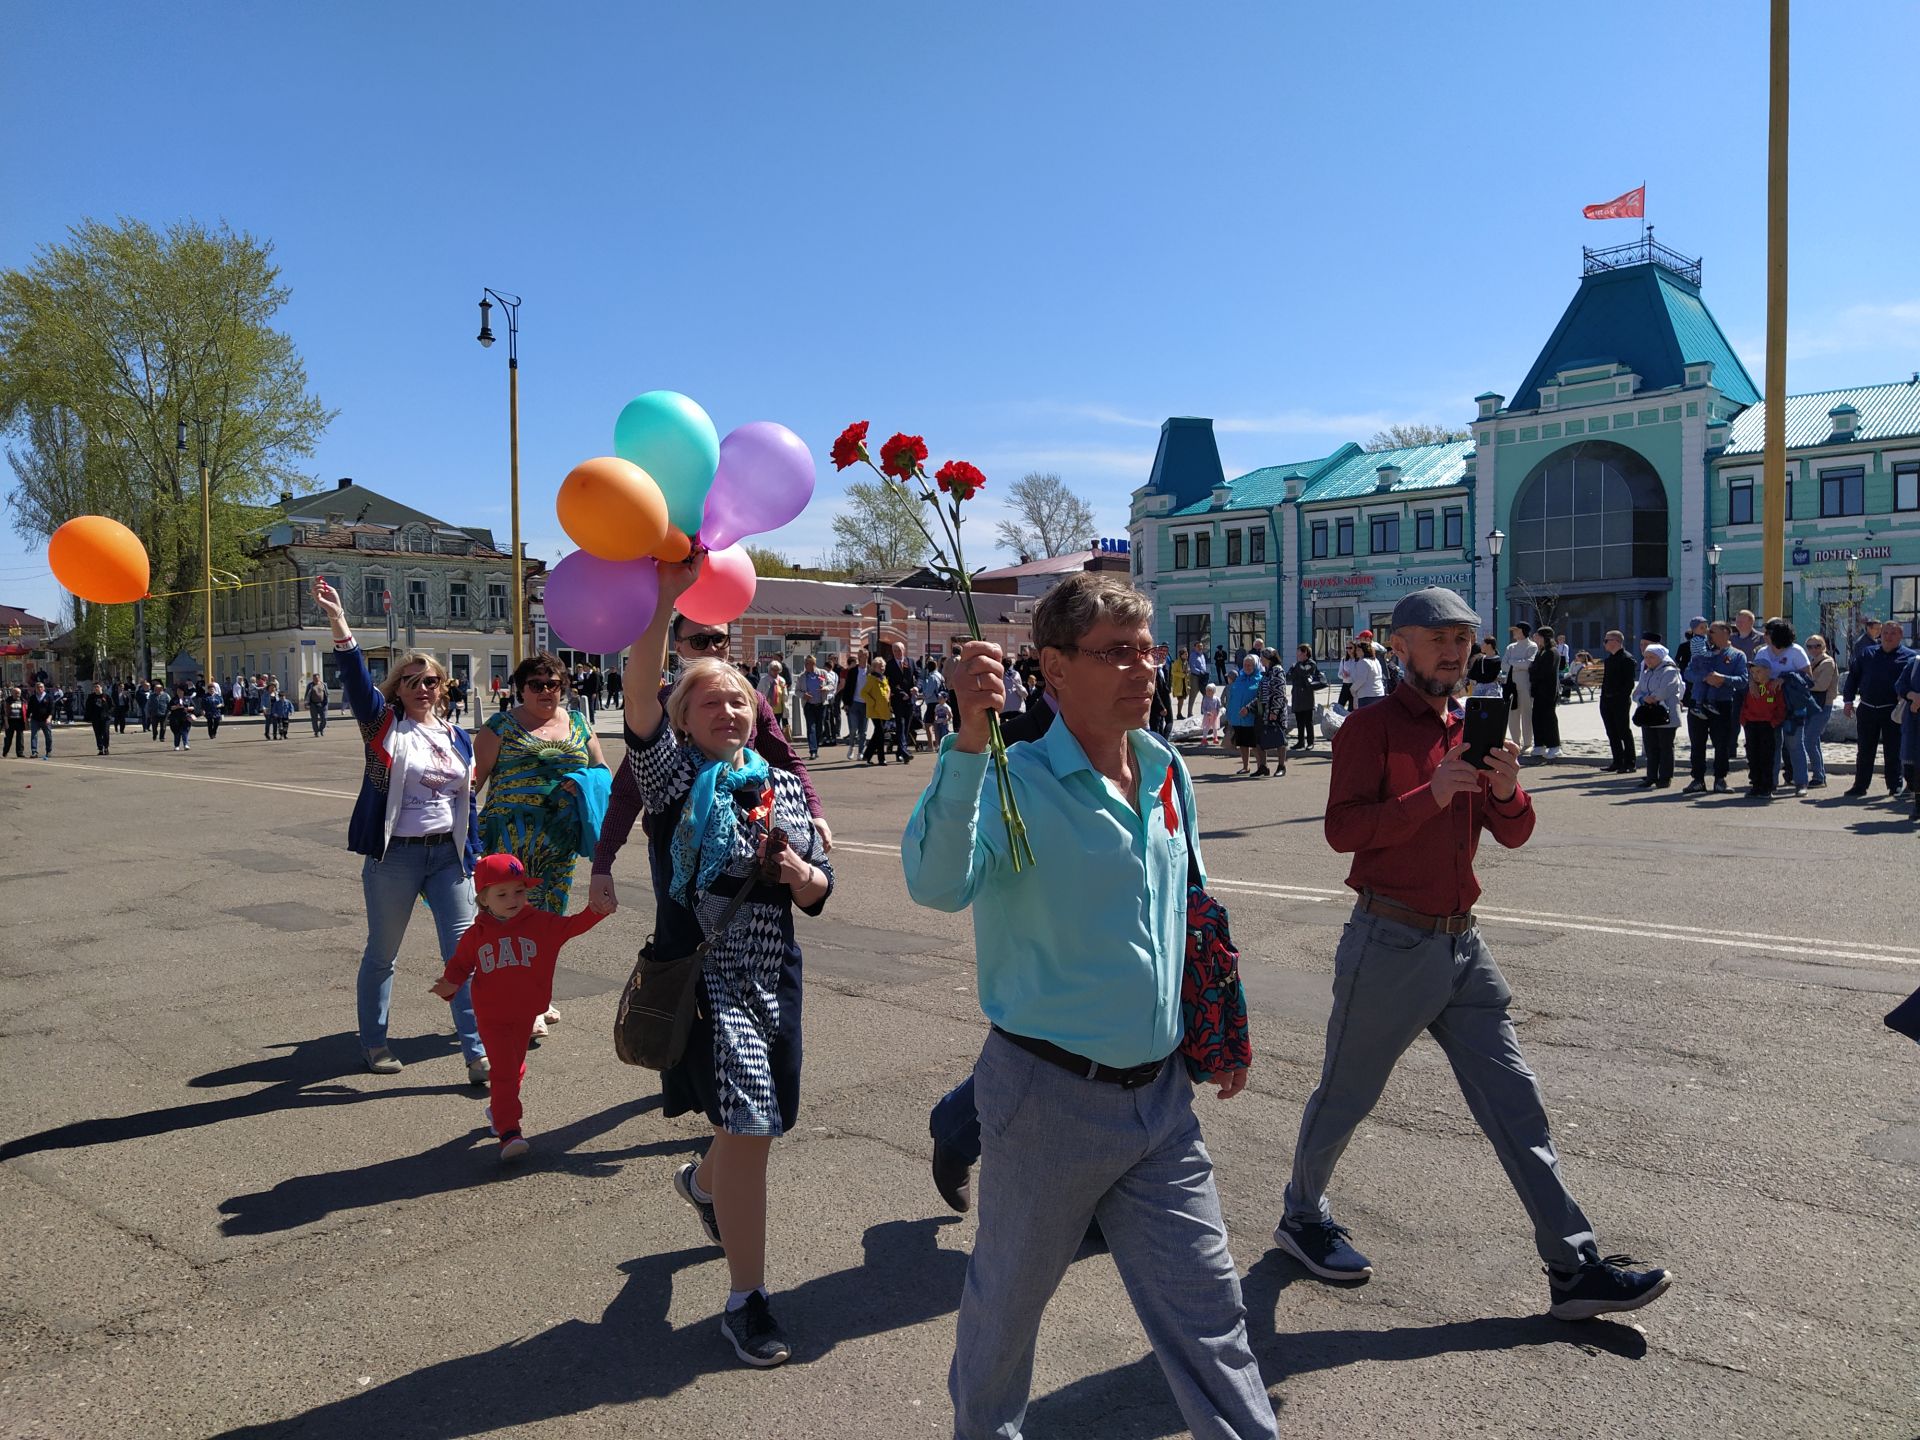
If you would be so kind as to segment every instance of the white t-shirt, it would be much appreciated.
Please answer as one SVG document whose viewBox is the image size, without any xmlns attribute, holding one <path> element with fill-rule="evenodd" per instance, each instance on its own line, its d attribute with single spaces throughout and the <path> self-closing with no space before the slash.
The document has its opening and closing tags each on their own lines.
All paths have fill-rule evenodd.
<svg viewBox="0 0 1920 1440">
<path fill-rule="evenodd" d="M 1783 650 L 1774 649 L 1769 642 L 1755 653 L 1767 656 L 1772 663 L 1775 676 L 1793 672 L 1807 673 L 1811 667 L 1810 657 L 1800 644 L 1793 643 Z"/>
<path fill-rule="evenodd" d="M 1349 679 L 1353 699 L 1357 701 L 1364 698 L 1384 696 L 1385 692 L 1384 679 L 1381 666 L 1376 659 L 1362 657 L 1350 662 L 1351 668 Z"/>
<path fill-rule="evenodd" d="M 1538 647 L 1531 639 L 1510 642 L 1503 653 L 1503 663 L 1507 674 L 1514 682 L 1517 688 L 1526 689 L 1530 687 L 1530 676 L 1529 667 L 1538 654 Z"/>
<path fill-rule="evenodd" d="M 413 732 L 421 741 L 422 765 L 409 769 L 404 779 L 400 809 L 392 831 L 396 836 L 419 836 L 451 832 L 454 825 L 453 804 L 466 779 L 467 769 L 453 743 L 450 730 L 444 725 L 417 725 Z"/>
</svg>

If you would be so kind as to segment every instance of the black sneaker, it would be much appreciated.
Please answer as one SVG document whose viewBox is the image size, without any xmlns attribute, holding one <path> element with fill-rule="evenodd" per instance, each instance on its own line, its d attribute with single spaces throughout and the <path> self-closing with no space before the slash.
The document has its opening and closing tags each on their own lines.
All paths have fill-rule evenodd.
<svg viewBox="0 0 1920 1440">
<path fill-rule="evenodd" d="M 782 1364 L 790 1358 L 791 1347 L 777 1321 L 772 1316 L 768 1299 L 756 1290 L 739 1309 L 722 1312 L 721 1329 L 740 1359 L 751 1367 L 768 1368 Z"/>
<path fill-rule="evenodd" d="M 1548 1269 L 1551 1303 L 1549 1313 L 1556 1319 L 1575 1321 L 1591 1319 L 1601 1315 L 1640 1308 L 1663 1295 L 1675 1278 L 1671 1271 L 1660 1269 L 1635 1270 L 1624 1268 L 1638 1263 L 1630 1255 L 1618 1254 L 1587 1262 L 1569 1276 Z"/>
<path fill-rule="evenodd" d="M 1369 1260 L 1348 1243 L 1349 1229 L 1330 1220 L 1294 1221 L 1283 1219 L 1276 1227 L 1273 1237 L 1276 1245 L 1293 1256 L 1311 1273 L 1321 1278 L 1336 1281 L 1355 1281 L 1370 1278 L 1373 1272 Z"/>
<path fill-rule="evenodd" d="M 697 1212 L 709 1241 L 717 1247 L 722 1244 L 716 1213 L 711 1199 L 703 1201 L 697 1197 L 693 1189 L 693 1182 L 698 1166 L 692 1162 L 686 1162 L 673 1176 L 673 1186 L 677 1194 Z"/>
<path fill-rule="evenodd" d="M 1725 778 L 1716 778 L 1713 784 L 1713 789 L 1714 793 L 1729 793 L 1730 788 Z"/>
<path fill-rule="evenodd" d="M 942 1200 L 953 1210 L 959 1213 L 967 1213 L 970 1209 L 971 1166 L 964 1163 L 954 1154 L 951 1148 L 936 1141 L 933 1147 L 931 1166 L 933 1182 Z"/>
<path fill-rule="evenodd" d="M 1683 789 L 1682 794 L 1704 793 L 1707 788 L 1705 781 L 1701 779 L 1694 779 Z"/>
</svg>

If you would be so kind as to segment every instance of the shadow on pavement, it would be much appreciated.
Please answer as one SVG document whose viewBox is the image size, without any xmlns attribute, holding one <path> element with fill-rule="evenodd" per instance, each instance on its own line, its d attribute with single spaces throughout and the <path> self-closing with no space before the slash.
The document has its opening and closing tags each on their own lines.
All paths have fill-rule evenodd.
<svg viewBox="0 0 1920 1440">
<path fill-rule="evenodd" d="M 626 1280 L 598 1321 L 568 1321 L 524 1339 L 426 1367 L 291 1418 L 227 1431 L 218 1440 L 257 1440 L 392 1434 L 419 1440 L 451 1440 L 674 1394 L 711 1372 L 736 1368 L 738 1362 L 719 1332 L 718 1317 L 725 1281 L 716 1276 L 711 1312 L 675 1329 L 667 1319 L 675 1276 L 718 1253 L 703 1247 L 635 1259 L 619 1267 Z M 775 1294 L 776 1309 L 795 1346 L 795 1364 L 817 1361 L 839 1343 L 930 1321 L 955 1309 L 959 1300 L 968 1256 L 937 1246 L 937 1230 L 957 1218 L 883 1221 L 864 1232 L 864 1263 Z"/>
<path fill-rule="evenodd" d="M 246 1083 L 268 1082 L 266 1087 L 238 1095 L 124 1115 L 69 1123 L 0 1144 L 0 1161 L 49 1150 L 101 1145 L 165 1134 L 285 1110 L 359 1102 L 410 1095 L 437 1094 L 464 1087 L 466 1081 L 366 1090 L 326 1083 L 365 1070 L 355 1034 L 344 1033 L 271 1047 L 289 1051 L 187 1081 L 193 1088 L 217 1088 Z M 393 1040 L 390 1049 L 408 1065 L 459 1053 L 456 1039 L 448 1033 Z"/>
<path fill-rule="evenodd" d="M 1251 1346 L 1265 1382 L 1271 1387 L 1299 1374 L 1336 1368 L 1356 1362 L 1420 1360 L 1446 1354 L 1503 1351 L 1550 1345 L 1571 1345 L 1633 1359 L 1644 1357 L 1646 1337 L 1630 1326 L 1602 1320 L 1575 1324 L 1553 1320 L 1546 1315 L 1493 1317 L 1423 1326 L 1290 1332 L 1276 1330 L 1276 1307 L 1282 1291 L 1306 1274 L 1293 1260 L 1271 1250 L 1250 1269 L 1243 1282 Z M 1150 1353 L 1131 1363 L 1072 1383 L 1033 1402 L 1028 1411 L 1029 1430 L 1034 1434 L 1099 1435 L 1107 1440 L 1154 1440 L 1188 1433 L 1156 1360 Z"/>
<path fill-rule="evenodd" d="M 613 1150 L 579 1151 L 573 1148 L 661 1105 L 660 1096 L 655 1095 L 617 1105 L 553 1130 L 532 1133 L 533 1152 L 519 1166 L 501 1167 L 495 1143 L 484 1127 L 460 1135 L 420 1153 L 381 1160 L 364 1166 L 293 1177 L 266 1191 L 235 1196 L 220 1204 L 222 1234 L 232 1236 L 255 1235 L 287 1230 L 318 1221 L 331 1214 L 435 1195 L 448 1195 L 533 1171 L 556 1170 L 595 1178 L 617 1175 L 625 1161 L 700 1150 L 703 1143 L 698 1137 L 665 1139 Z"/>
</svg>

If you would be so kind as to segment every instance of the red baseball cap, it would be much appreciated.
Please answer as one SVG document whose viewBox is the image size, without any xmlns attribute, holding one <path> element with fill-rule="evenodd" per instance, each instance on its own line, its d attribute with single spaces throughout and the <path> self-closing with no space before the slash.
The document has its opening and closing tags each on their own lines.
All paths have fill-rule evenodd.
<svg viewBox="0 0 1920 1440">
<path fill-rule="evenodd" d="M 519 881 L 533 888 L 538 883 L 528 874 L 519 858 L 509 853 L 496 853 L 483 856 L 477 863 L 474 875 L 474 883 L 477 891 L 496 885 Z"/>
<path fill-rule="evenodd" d="M 1356 635 L 1355 639 L 1365 639 L 1372 640 L 1374 632 L 1370 629 L 1364 629 Z"/>
</svg>

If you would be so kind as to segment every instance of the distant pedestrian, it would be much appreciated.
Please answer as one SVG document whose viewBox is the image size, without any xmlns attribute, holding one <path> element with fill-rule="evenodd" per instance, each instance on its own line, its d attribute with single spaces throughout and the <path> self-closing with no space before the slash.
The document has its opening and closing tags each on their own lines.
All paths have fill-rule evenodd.
<svg viewBox="0 0 1920 1440">
<path fill-rule="evenodd" d="M 324 679 L 317 673 L 310 676 L 305 691 L 305 699 L 313 735 L 316 739 L 325 733 L 328 717 L 329 695 Z M 460 713 L 460 707 L 456 704 L 452 713 L 456 716 Z M 457 682 L 451 682 L 450 688 L 458 689 Z"/>
<path fill-rule="evenodd" d="M 177 686 L 172 696 L 168 699 L 165 714 L 166 724 L 173 737 L 173 749 L 182 751 L 190 749 L 190 737 L 193 715 L 193 703 L 187 686 L 183 683 Z"/>
<path fill-rule="evenodd" d="M 1706 756 L 1710 744 L 1713 754 L 1713 791 L 1727 791 L 1740 714 L 1749 680 L 1746 657 L 1729 643 L 1730 627 L 1721 620 L 1710 624 L 1705 640 L 1696 644 L 1686 671 L 1690 704 L 1688 724 L 1692 778 L 1683 795 L 1706 791 Z"/>
<path fill-rule="evenodd" d="M 1856 797 L 1867 793 L 1873 777 L 1877 751 L 1884 752 L 1885 781 L 1889 795 L 1900 795 L 1905 787 L 1900 767 L 1900 727 L 1892 715 L 1899 698 L 1899 682 L 1916 653 L 1905 645 L 1902 625 L 1888 620 L 1878 626 L 1878 641 L 1856 653 L 1854 667 L 1849 671 L 1844 692 L 1844 714 L 1854 718 L 1858 700 L 1858 736 L 1854 782 L 1845 794 Z"/>
<path fill-rule="evenodd" d="M 1539 651 L 1532 637 L 1531 626 L 1517 622 L 1509 628 L 1509 642 L 1503 653 L 1504 678 L 1512 693 L 1508 723 L 1509 738 L 1517 742 L 1523 756 L 1534 749 L 1531 666 Z"/>
<path fill-rule="evenodd" d="M 84 717 L 93 728 L 98 755 L 105 756 L 109 754 L 111 713 L 112 707 L 104 685 L 100 682 L 95 682 L 84 703 Z"/>
<path fill-rule="evenodd" d="M 1827 778 L 1823 742 L 1839 683 L 1836 664 L 1823 635 L 1810 635 L 1805 645 L 1809 658 L 1808 683 L 1816 708 L 1800 732 L 1806 760 L 1808 788 L 1826 788 Z"/>
<path fill-rule="evenodd" d="M 817 759 L 825 722 L 825 707 L 826 681 L 815 657 L 810 655 L 805 658 L 803 672 L 798 680 L 810 760 Z"/>
<path fill-rule="evenodd" d="M 125 732 L 131 698 L 131 687 L 123 682 L 114 684 L 112 691 L 112 715 L 115 732 L 121 734 Z"/>
<path fill-rule="evenodd" d="M 1532 755 L 1536 758 L 1557 759 L 1561 752 L 1561 738 L 1557 711 L 1559 701 L 1560 677 L 1565 664 L 1553 630 L 1542 625 L 1534 631 L 1532 637 L 1536 652 L 1528 667 L 1529 671 L 1534 745 Z"/>
<path fill-rule="evenodd" d="M 169 701 L 166 689 L 154 684 L 147 693 L 145 704 L 145 721 L 152 739 L 158 741 L 165 737 L 169 710 Z"/>
<path fill-rule="evenodd" d="M 1748 688 L 1742 703 L 1741 716 L 1749 762 L 1748 795 L 1753 798 L 1771 799 L 1777 787 L 1779 732 L 1785 718 L 1781 689 L 1774 677 L 1772 660 L 1761 650 L 1750 660 Z"/>
<path fill-rule="evenodd" d="M 1624 633 L 1610 629 L 1603 640 L 1605 654 L 1598 708 L 1613 756 L 1608 773 L 1633 774 L 1638 768 L 1631 718 L 1633 693 L 1639 681 L 1640 666 L 1626 648 Z"/>
<path fill-rule="evenodd" d="M 53 752 L 53 724 L 54 704 L 52 696 L 45 682 L 36 681 L 31 691 L 24 699 L 31 754 L 37 758 L 50 758 Z M 42 740 L 45 748 L 41 749 Z"/>
<path fill-rule="evenodd" d="M 0 743 L 0 757 L 26 758 L 26 739 L 27 715 L 24 697 L 18 687 L 8 687 L 4 696 L 4 741 Z"/>
<path fill-rule="evenodd" d="M 217 685 L 209 688 L 199 697 L 205 721 L 206 737 L 209 741 L 216 737 L 222 722 L 225 705 L 225 698 L 223 688 Z"/>
<path fill-rule="evenodd" d="M 1203 743 L 1209 745 L 1220 739 L 1222 734 L 1221 717 L 1224 707 L 1216 685 L 1207 682 L 1204 686 L 1200 709 Z"/>
<path fill-rule="evenodd" d="M 1296 658 L 1286 672 L 1286 679 L 1290 687 L 1290 702 L 1296 737 L 1292 748 L 1297 751 L 1311 751 L 1315 743 L 1314 713 L 1318 692 L 1324 689 L 1327 683 L 1312 654 L 1310 646 L 1303 644 L 1297 647 Z"/>
<path fill-rule="evenodd" d="M 1633 696 L 1635 714 L 1642 716 L 1641 732 L 1648 768 L 1641 787 L 1665 789 L 1672 784 L 1675 762 L 1675 741 L 1685 708 L 1686 684 L 1680 670 L 1672 663 L 1665 645 L 1648 643 L 1641 654 L 1642 671 Z"/>
</svg>

